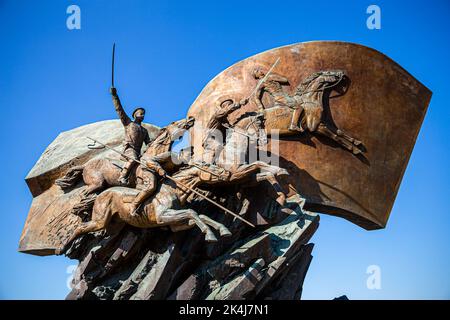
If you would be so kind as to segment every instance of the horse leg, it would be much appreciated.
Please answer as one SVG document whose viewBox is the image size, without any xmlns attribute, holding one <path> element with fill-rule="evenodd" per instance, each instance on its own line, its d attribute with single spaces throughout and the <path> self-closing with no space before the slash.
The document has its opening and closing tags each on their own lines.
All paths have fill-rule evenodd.
<svg viewBox="0 0 450 320">
<path fill-rule="evenodd" d="M 104 185 L 104 180 L 102 174 L 89 175 L 87 174 L 83 176 L 84 181 L 87 186 L 86 189 L 81 192 L 79 196 L 80 198 L 79 202 L 72 208 L 71 213 L 76 215 L 81 216 L 87 211 L 90 211 L 96 198 L 96 192 L 102 189 Z"/>
<path fill-rule="evenodd" d="M 103 183 L 98 183 L 98 182 L 94 184 L 89 184 L 86 189 L 82 192 L 82 196 L 85 197 L 87 197 L 92 194 L 96 192 L 102 188 L 103 187 Z"/>
<path fill-rule="evenodd" d="M 261 161 L 256 161 L 249 164 L 245 164 L 241 165 L 234 170 L 231 175 L 230 181 L 237 181 L 242 180 L 254 173 L 258 171 L 266 171 L 278 176 L 281 175 L 288 175 L 287 170 L 279 167 L 270 165 Z"/>
<path fill-rule="evenodd" d="M 190 220 L 194 222 L 205 235 L 205 241 L 210 242 L 215 242 L 218 240 L 214 234 L 211 230 L 202 220 L 195 211 L 191 209 L 186 209 L 190 211 L 191 218 Z"/>
<path fill-rule="evenodd" d="M 281 187 L 275 176 L 272 173 L 268 172 L 265 172 L 261 173 L 257 173 L 256 178 L 257 182 L 264 181 L 265 181 L 269 182 L 277 194 L 278 196 L 276 200 L 275 201 L 280 204 L 280 207 L 284 205 L 286 201 L 286 196 Z"/>
<path fill-rule="evenodd" d="M 111 207 L 111 195 L 108 195 L 109 199 L 105 199 L 105 197 L 103 196 L 96 199 L 100 200 L 95 202 L 93 209 L 91 221 L 82 223 L 75 230 L 72 235 L 66 243 L 62 249 L 56 251 L 57 255 L 61 254 L 66 251 L 74 240 L 81 235 L 86 233 L 98 231 L 103 229 L 107 226 L 113 215 L 113 211 Z"/>
<path fill-rule="evenodd" d="M 253 173 L 261 169 L 260 168 L 258 161 L 250 164 L 243 164 L 239 166 L 234 170 L 231 170 L 230 182 L 234 182 L 239 181 L 247 177 Z"/>
<path fill-rule="evenodd" d="M 200 219 L 198 215 L 194 210 L 190 209 L 182 209 L 178 210 L 172 209 L 167 209 L 158 217 L 162 224 L 166 224 L 170 226 L 171 224 L 176 225 L 181 223 L 187 225 L 197 225 L 201 231 L 205 234 L 205 241 L 210 242 L 216 242 L 217 240 L 214 234 L 208 226 Z M 178 226 L 170 227 L 174 231 L 179 230 Z"/>
<path fill-rule="evenodd" d="M 357 146 L 361 144 L 361 141 L 358 140 L 348 135 L 343 131 L 339 129 L 337 129 L 336 134 L 341 137 L 349 141 L 353 144 Z"/>
<path fill-rule="evenodd" d="M 259 170 L 260 172 L 256 174 L 256 181 L 259 182 L 263 181 L 267 181 L 271 184 L 278 196 L 276 200 L 282 207 L 285 203 L 286 196 L 282 190 L 281 187 L 275 177 L 275 176 L 286 175 L 290 174 L 286 170 L 277 166 L 270 165 L 261 161 L 256 161 L 250 164 L 245 164 L 238 167 L 232 174 L 229 181 L 237 181 L 242 180 L 248 177 Z"/>
<path fill-rule="evenodd" d="M 252 164 L 256 165 L 257 169 L 261 172 L 268 172 L 274 175 L 275 176 L 289 175 L 289 173 L 286 169 L 276 166 L 267 164 L 267 163 L 261 161 L 257 161 Z"/>
<path fill-rule="evenodd" d="M 316 131 L 316 132 L 329 138 L 338 143 L 343 147 L 350 151 L 354 154 L 358 154 L 361 153 L 361 149 L 356 148 L 354 144 L 344 137 L 339 135 L 326 126 L 324 123 L 320 123 Z"/>
<path fill-rule="evenodd" d="M 147 199 L 155 192 L 157 186 L 156 175 L 151 172 L 146 171 L 144 172 L 143 170 L 142 175 L 143 184 L 142 188 L 131 204 L 130 212 L 131 216 L 138 216 L 138 210 L 142 203 Z"/>
<path fill-rule="evenodd" d="M 219 231 L 220 236 L 224 237 L 231 236 L 232 234 L 229 229 L 224 226 L 223 224 L 216 221 L 205 215 L 199 215 L 199 218 L 206 224 L 214 228 L 214 229 Z"/>
<path fill-rule="evenodd" d="M 289 128 L 290 132 L 291 131 L 303 132 L 304 130 L 300 124 L 299 126 L 299 119 L 303 112 L 303 107 L 299 106 L 296 108 L 295 108 L 292 114 L 291 121 Z"/>
</svg>

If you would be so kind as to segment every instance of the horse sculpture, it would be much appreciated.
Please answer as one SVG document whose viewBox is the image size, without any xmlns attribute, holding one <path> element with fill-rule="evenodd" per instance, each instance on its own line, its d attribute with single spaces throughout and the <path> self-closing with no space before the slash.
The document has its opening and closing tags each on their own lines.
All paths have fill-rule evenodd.
<svg viewBox="0 0 450 320">
<path fill-rule="evenodd" d="M 72 167 L 68 171 L 62 178 L 56 180 L 55 182 L 62 190 L 66 191 L 71 189 L 82 179 L 86 187 L 82 192 L 78 204 L 72 208 L 71 213 L 83 216 L 84 212 L 88 211 L 92 208 L 98 192 L 108 187 L 117 186 L 121 186 L 119 179 L 122 168 L 112 160 L 107 158 L 95 158 L 88 161 L 83 165 Z M 184 131 L 190 128 L 194 122 L 194 118 L 187 118 L 172 123 L 160 130 L 157 137 L 152 141 L 142 156 L 143 159 L 150 159 L 160 154 L 169 153 L 172 143 L 180 137 Z M 134 187 L 140 181 L 145 180 L 147 174 L 152 174 L 138 167 L 131 172 L 129 180 L 129 186 Z"/>
<path fill-rule="evenodd" d="M 113 217 L 122 222 L 140 228 L 147 228 L 167 226 L 174 232 L 188 229 L 196 225 L 205 235 L 205 241 L 210 242 L 218 241 L 216 237 L 210 228 L 211 227 L 219 231 L 220 236 L 227 236 L 231 235 L 230 231 L 222 224 L 185 206 L 189 196 L 196 187 L 208 185 L 224 186 L 232 184 L 254 184 L 264 181 L 272 181 L 277 184 L 276 177 L 289 174 L 285 169 L 258 161 L 248 164 L 236 162 L 230 166 L 220 162 L 216 164 L 203 164 L 192 160 L 172 175 L 172 179 L 163 178 L 155 193 L 142 204 L 140 214 L 134 217 L 130 212 L 131 203 L 139 191 L 135 189 L 124 187 L 112 187 L 99 194 L 95 200 L 90 221 L 82 223 L 74 232 L 64 247 L 57 253 L 62 254 L 74 239 L 85 233 L 98 231 L 106 228 Z M 257 118 L 251 118 L 241 121 L 241 126 L 248 130 L 240 133 L 234 131 L 227 140 L 224 150 L 227 150 L 227 145 L 234 151 L 248 153 L 248 149 L 241 149 L 244 145 L 248 148 L 248 143 L 237 137 L 258 137 L 258 132 L 264 132 L 257 127 L 251 126 Z M 240 148 L 230 147 L 238 144 Z M 282 200 L 276 199 L 280 202 L 284 203 L 284 196 Z M 205 170 L 210 174 L 205 176 Z"/>
<path fill-rule="evenodd" d="M 134 216 L 130 214 L 131 201 L 137 194 L 138 190 L 124 187 L 112 187 L 102 192 L 96 199 L 93 207 L 91 220 L 83 223 L 77 228 L 61 250 L 57 250 L 57 254 L 62 254 L 75 239 L 85 233 L 98 231 L 106 228 L 113 217 L 124 223 L 140 228 L 147 228 L 168 226 L 174 232 L 190 229 L 195 225 L 205 234 L 205 241 L 210 242 L 218 241 L 209 226 L 219 231 L 220 236 L 230 236 L 231 232 L 222 224 L 189 208 L 183 208 L 191 192 L 182 186 L 187 186 L 192 189 L 202 184 L 211 184 L 211 180 L 202 180 L 202 170 L 195 166 L 187 166 L 174 174 L 172 178 L 180 184 L 168 179 L 164 179 L 153 196 L 144 203 L 141 214 Z M 285 170 L 278 167 L 268 165 L 265 169 L 270 170 L 273 175 L 279 175 L 288 174 Z M 233 183 L 245 182 L 253 172 L 234 178 Z M 229 181 L 215 180 L 212 185 L 229 184 Z"/>
<path fill-rule="evenodd" d="M 69 169 L 65 176 L 55 181 L 56 184 L 66 191 L 72 188 L 82 179 L 87 187 L 83 194 L 87 196 L 104 188 L 110 186 L 120 186 L 119 178 L 121 167 L 109 159 L 105 158 L 94 159 L 90 160 L 83 165 L 73 167 Z M 177 121 L 170 124 L 166 127 L 161 129 L 157 137 L 153 140 L 144 153 L 142 157 L 151 157 L 169 151 L 172 144 L 180 135 L 180 131 L 188 130 L 193 124 L 193 118 L 188 118 Z M 135 184 L 136 173 L 134 173 L 130 179 L 130 186 Z"/>
<path fill-rule="evenodd" d="M 281 206 L 285 203 L 286 196 L 283 192 L 273 172 L 272 166 L 258 159 L 258 147 L 263 147 L 267 145 L 267 136 L 264 129 L 264 118 L 262 114 L 249 115 L 239 118 L 227 132 L 226 142 L 217 159 L 217 165 L 229 171 L 230 175 L 229 183 L 232 183 L 237 180 L 241 180 L 243 176 L 248 176 L 256 172 L 255 180 L 256 182 L 267 181 L 273 187 L 278 196 L 276 200 Z M 284 174 L 288 174 L 286 170 L 282 169 Z"/>
<path fill-rule="evenodd" d="M 264 109 L 264 113 L 267 120 L 269 129 L 280 129 L 280 135 L 289 134 L 294 134 L 297 132 L 305 132 L 316 133 L 331 139 L 344 148 L 356 155 L 363 151 L 361 141 L 350 136 L 329 122 L 330 116 L 328 108 L 324 108 L 324 101 L 329 98 L 331 90 L 341 90 L 347 79 L 345 73 L 340 70 L 327 70 L 313 73 L 301 82 L 297 87 L 293 95 L 291 96 L 284 92 L 278 94 L 286 96 L 280 101 L 287 102 L 282 105 L 276 101 L 273 108 Z M 281 116 L 280 109 L 290 112 L 289 110 L 293 109 L 290 126 L 280 120 Z M 289 130 L 285 130 L 289 126 Z"/>
</svg>

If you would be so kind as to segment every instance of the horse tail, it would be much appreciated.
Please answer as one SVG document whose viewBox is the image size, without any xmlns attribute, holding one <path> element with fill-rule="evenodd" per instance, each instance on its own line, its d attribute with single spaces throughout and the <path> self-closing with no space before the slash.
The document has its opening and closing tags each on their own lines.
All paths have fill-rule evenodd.
<svg viewBox="0 0 450 320">
<path fill-rule="evenodd" d="M 66 174 L 61 178 L 57 179 L 54 183 L 59 186 L 63 191 L 67 191 L 78 183 L 79 180 L 81 179 L 84 167 L 85 166 L 77 166 L 70 168 Z"/>
</svg>

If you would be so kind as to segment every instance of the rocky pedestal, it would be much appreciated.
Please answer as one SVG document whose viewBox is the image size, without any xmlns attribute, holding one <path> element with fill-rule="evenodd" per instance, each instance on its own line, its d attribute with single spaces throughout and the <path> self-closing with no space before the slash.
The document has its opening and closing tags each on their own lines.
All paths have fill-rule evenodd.
<svg viewBox="0 0 450 320">
<path fill-rule="evenodd" d="M 212 244 L 205 243 L 201 234 L 197 229 L 177 233 L 156 229 L 136 229 L 128 226 L 117 230 L 110 230 L 108 236 L 104 232 L 96 235 L 87 235 L 78 240 L 67 253 L 69 257 L 81 259 L 73 280 L 73 288 L 66 299 L 109 299 L 120 300 L 124 299 L 139 300 L 166 299 L 188 300 L 195 299 L 225 300 L 232 299 L 300 299 L 304 279 L 312 258 L 313 244 L 307 244 L 319 225 L 319 215 L 303 210 L 304 200 L 297 195 L 289 198 L 285 206 L 281 207 L 274 203 L 269 203 L 264 215 L 269 215 L 278 222 L 255 229 L 245 227 L 239 220 L 231 221 L 220 212 L 214 218 L 220 221 L 220 216 L 230 224 L 233 235 L 222 243 Z M 192 206 L 209 208 L 205 203 L 193 203 Z"/>
</svg>

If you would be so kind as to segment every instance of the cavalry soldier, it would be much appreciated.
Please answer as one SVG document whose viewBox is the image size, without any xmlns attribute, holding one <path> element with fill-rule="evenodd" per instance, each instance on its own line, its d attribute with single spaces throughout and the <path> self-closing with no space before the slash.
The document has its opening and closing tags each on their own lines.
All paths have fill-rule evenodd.
<svg viewBox="0 0 450 320">
<path fill-rule="evenodd" d="M 141 171 L 137 178 L 136 188 L 140 190 L 139 194 L 135 197 L 131 205 L 130 212 L 131 215 L 134 216 L 138 215 L 138 210 L 140 205 L 147 199 L 156 191 L 158 184 L 158 176 L 162 178 L 166 177 L 166 172 L 161 165 L 163 163 L 168 161 L 172 156 L 173 158 L 173 153 L 169 151 L 170 152 L 165 152 L 155 156 L 143 156 L 141 160 L 142 163 L 145 164 L 140 166 Z"/>
<path fill-rule="evenodd" d="M 163 151 L 167 145 L 164 141 L 169 139 L 173 142 L 173 138 L 169 137 L 172 133 L 167 128 L 163 128 L 157 137 L 142 156 L 140 160 L 141 164 L 137 170 L 136 179 L 136 188 L 140 191 L 132 203 L 131 208 L 131 215 L 136 217 L 140 205 L 147 199 L 154 194 L 158 186 L 158 181 L 166 176 L 166 171 L 175 171 L 185 164 L 187 164 L 192 155 L 193 147 L 181 149 L 178 153 L 170 151 Z M 183 131 L 187 130 L 193 126 L 195 119 L 189 116 L 182 128 Z"/>
<path fill-rule="evenodd" d="M 193 166 L 201 170 L 199 177 L 202 181 L 206 181 L 210 184 L 218 183 L 225 181 L 230 181 L 231 177 L 231 173 L 230 171 L 215 164 L 192 160 L 189 162 L 189 166 Z"/>
<path fill-rule="evenodd" d="M 267 79 L 262 82 L 255 94 L 255 101 L 261 113 L 264 108 L 264 106 L 261 100 L 264 92 L 266 92 L 273 98 L 274 102 L 274 107 L 286 107 L 294 110 L 291 120 L 289 130 L 294 131 L 303 131 L 301 127 L 297 124 L 300 116 L 303 110 L 300 103 L 295 97 L 296 96 L 291 96 L 283 90 L 282 86 L 290 84 L 287 78 L 277 74 L 272 73 L 268 75 Z M 264 78 L 266 74 L 262 69 L 258 67 L 253 70 L 253 77 L 258 80 L 260 80 Z"/>
<path fill-rule="evenodd" d="M 248 99 L 242 99 L 239 103 L 235 103 L 232 99 L 226 99 L 220 103 L 212 117 L 209 121 L 206 129 L 207 131 L 202 145 L 204 149 L 203 157 L 203 161 L 207 163 L 214 164 L 217 156 L 222 148 L 224 143 L 223 139 L 226 133 L 226 129 L 231 127 L 228 121 L 228 115 L 240 108 L 248 102 Z"/>
<path fill-rule="evenodd" d="M 134 110 L 132 114 L 134 121 L 130 119 L 124 110 L 117 94 L 117 88 L 111 87 L 110 91 L 115 109 L 125 129 L 125 139 L 123 143 L 123 153 L 128 157 L 120 175 L 119 182 L 125 185 L 128 185 L 129 174 L 136 164 L 136 162 L 132 159 L 138 160 L 140 156 L 141 150 L 143 143 L 148 145 L 150 142 L 148 131 L 142 126 L 142 121 L 144 120 L 145 112 L 144 108 L 139 107 Z"/>
</svg>

